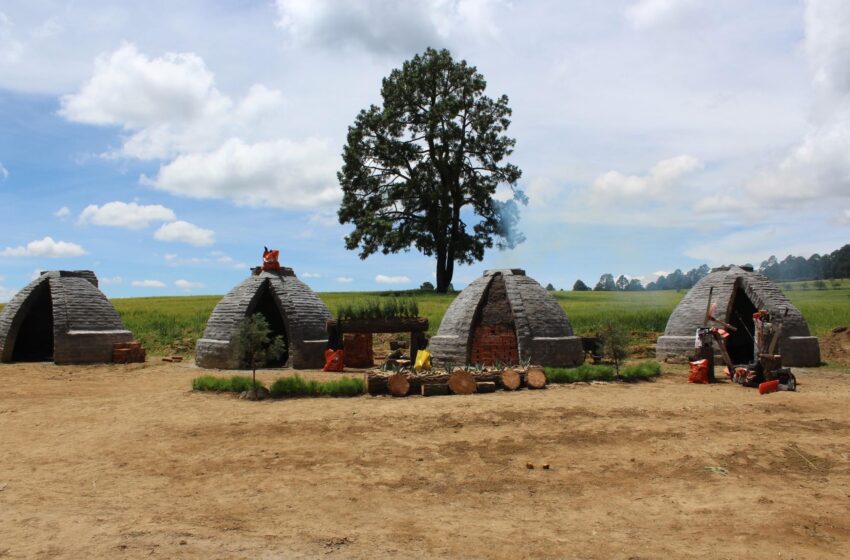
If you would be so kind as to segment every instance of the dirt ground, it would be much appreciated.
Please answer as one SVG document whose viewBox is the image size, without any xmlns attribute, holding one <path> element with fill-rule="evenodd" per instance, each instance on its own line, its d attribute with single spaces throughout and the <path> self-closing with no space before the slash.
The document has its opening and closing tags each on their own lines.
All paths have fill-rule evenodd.
<svg viewBox="0 0 850 560">
<path fill-rule="evenodd" d="M 543 391 L 423 398 L 371 397 L 250 402 L 224 395 L 191 393 L 190 380 L 201 372 L 191 365 L 151 362 L 146 365 L 77 367 L 33 365 L 0 365 L 0 558 L 505 558 L 649 559 L 654 558 L 847 558 L 850 541 L 850 375 L 822 370 L 798 370 L 799 392 L 764 395 L 730 384 L 688 386 L 681 366 L 665 366 L 665 376 L 652 383 L 555 386 Z M 266 372 L 261 376 L 269 381 L 281 372 Z"/>
</svg>

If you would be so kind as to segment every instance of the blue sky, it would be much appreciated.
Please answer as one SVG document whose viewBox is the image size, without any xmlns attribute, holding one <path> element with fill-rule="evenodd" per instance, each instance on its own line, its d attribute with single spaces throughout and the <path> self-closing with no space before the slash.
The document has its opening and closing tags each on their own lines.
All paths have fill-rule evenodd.
<svg viewBox="0 0 850 560">
<path fill-rule="evenodd" d="M 346 131 L 359 110 L 379 101 L 380 78 L 427 46 L 446 47 L 486 75 L 489 95 L 508 94 L 514 113 L 510 134 L 518 141 L 512 161 L 524 171 L 520 185 L 530 197 L 519 226 L 528 240 L 513 251 L 490 251 L 484 262 L 458 268 L 454 284 L 461 287 L 491 267 L 521 267 L 542 283 L 569 288 L 578 277 L 591 284 L 606 272 L 650 279 L 675 268 L 761 261 L 768 257 L 831 251 L 850 241 L 850 4 L 842 0 L 774 1 L 624 0 L 620 1 L 392 0 L 287 0 L 106 3 L 91 1 L 10 1 L 0 5 L 0 302 L 9 298 L 41 269 L 93 269 L 110 297 L 226 292 L 259 263 L 263 245 L 281 249 L 282 261 L 318 291 L 408 289 L 433 278 L 434 262 L 414 252 L 359 260 L 341 240 L 350 229 L 335 222 L 340 193 L 335 176 Z"/>
</svg>

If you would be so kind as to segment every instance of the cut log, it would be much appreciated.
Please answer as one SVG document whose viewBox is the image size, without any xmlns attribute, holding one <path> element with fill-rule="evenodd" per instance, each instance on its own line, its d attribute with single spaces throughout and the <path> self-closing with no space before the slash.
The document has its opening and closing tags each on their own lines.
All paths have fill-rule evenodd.
<svg viewBox="0 0 850 560">
<path fill-rule="evenodd" d="M 544 370 L 540 368 L 532 368 L 528 370 L 526 377 L 526 383 L 529 388 L 536 389 L 541 389 L 545 387 L 546 383 L 546 378 Z"/>
<path fill-rule="evenodd" d="M 476 392 L 481 393 L 491 393 L 496 391 L 496 382 L 477 382 L 476 385 Z"/>
<path fill-rule="evenodd" d="M 387 386 L 390 394 L 396 397 L 403 397 L 408 395 L 410 388 L 410 384 L 405 375 L 401 373 L 397 373 L 390 376 L 387 381 Z"/>
<path fill-rule="evenodd" d="M 466 371 L 456 371 L 449 376 L 448 385 L 451 390 L 454 394 L 465 395 L 473 394 L 476 390 L 476 382 L 472 374 Z"/>
<path fill-rule="evenodd" d="M 514 370 L 510 368 L 506 368 L 501 374 L 501 382 L 504 389 L 512 391 L 520 388 L 522 381 L 521 376 Z"/>
<path fill-rule="evenodd" d="M 425 396 L 448 395 L 450 392 L 448 384 L 436 383 L 429 384 L 421 384 L 421 395 Z"/>
</svg>

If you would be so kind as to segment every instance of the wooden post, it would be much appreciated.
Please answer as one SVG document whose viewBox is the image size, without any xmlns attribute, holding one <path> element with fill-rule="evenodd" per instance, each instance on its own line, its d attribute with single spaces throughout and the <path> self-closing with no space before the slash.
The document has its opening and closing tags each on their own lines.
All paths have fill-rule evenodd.
<svg viewBox="0 0 850 560">
<path fill-rule="evenodd" d="M 521 377 L 516 371 L 510 368 L 506 368 L 501 374 L 501 382 L 504 389 L 512 391 L 516 390 L 520 388 L 522 382 Z"/>
<path fill-rule="evenodd" d="M 396 397 L 406 397 L 410 389 L 410 385 L 405 375 L 401 373 L 397 373 L 390 376 L 387 381 L 387 384 L 390 394 Z"/>
<path fill-rule="evenodd" d="M 534 389 L 541 389 L 545 387 L 546 383 L 546 379 L 544 370 L 540 368 L 532 368 L 528 370 L 526 377 L 526 383 L 529 388 Z"/>
<path fill-rule="evenodd" d="M 448 386 L 454 394 L 468 395 L 474 393 L 477 388 L 476 383 L 471 373 L 464 371 L 456 371 L 450 375 L 448 382 Z"/>
<path fill-rule="evenodd" d="M 421 395 L 424 396 L 447 395 L 450 393 L 449 386 L 443 383 L 431 383 L 427 384 L 421 384 Z"/>
<path fill-rule="evenodd" d="M 477 382 L 476 385 L 476 392 L 481 393 L 491 393 L 496 391 L 496 382 Z"/>
</svg>

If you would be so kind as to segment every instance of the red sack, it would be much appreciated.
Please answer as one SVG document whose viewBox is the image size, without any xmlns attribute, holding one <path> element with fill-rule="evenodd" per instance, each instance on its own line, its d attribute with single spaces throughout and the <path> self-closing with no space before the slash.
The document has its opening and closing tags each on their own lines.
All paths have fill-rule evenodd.
<svg viewBox="0 0 850 560">
<path fill-rule="evenodd" d="M 323 371 L 328 372 L 342 372 L 344 369 L 344 354 L 342 349 L 336 350 L 326 349 L 325 355 L 326 359 Z"/>
<path fill-rule="evenodd" d="M 708 360 L 703 359 L 696 361 L 690 362 L 690 374 L 688 378 L 689 383 L 709 384 L 708 373 Z"/>
</svg>

